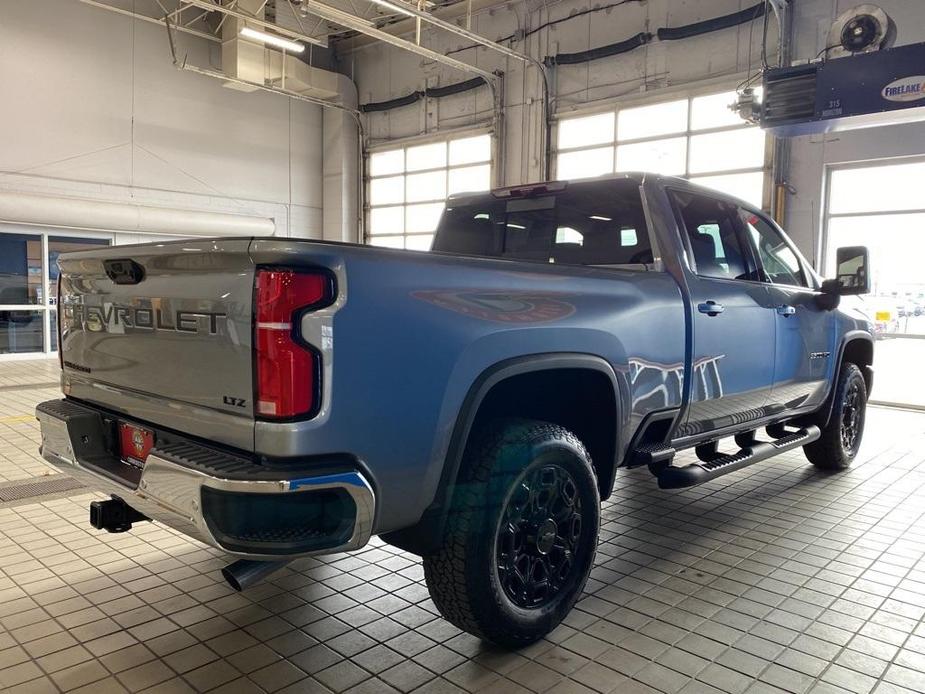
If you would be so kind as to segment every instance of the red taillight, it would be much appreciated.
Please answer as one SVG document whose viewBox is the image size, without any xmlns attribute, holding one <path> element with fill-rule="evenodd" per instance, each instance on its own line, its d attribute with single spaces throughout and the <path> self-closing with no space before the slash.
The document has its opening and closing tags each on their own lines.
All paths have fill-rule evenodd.
<svg viewBox="0 0 925 694">
<path fill-rule="evenodd" d="M 320 304 L 328 299 L 329 278 L 322 274 L 270 269 L 258 271 L 256 279 L 256 322 L 255 331 L 256 381 L 255 414 L 266 418 L 285 419 L 308 414 L 316 408 L 317 378 L 320 357 L 310 347 L 296 339 L 298 327 L 295 323 L 301 310 Z"/>
</svg>

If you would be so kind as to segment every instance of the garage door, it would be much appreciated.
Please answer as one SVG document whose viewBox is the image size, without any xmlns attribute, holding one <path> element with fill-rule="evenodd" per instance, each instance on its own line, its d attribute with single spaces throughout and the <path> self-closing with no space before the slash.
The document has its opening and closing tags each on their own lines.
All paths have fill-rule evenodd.
<svg viewBox="0 0 925 694">
<path fill-rule="evenodd" d="M 862 245 L 870 248 L 872 293 L 862 299 L 864 309 L 875 324 L 878 340 L 875 350 L 876 381 L 872 396 L 875 401 L 925 408 L 925 391 L 921 387 L 925 365 L 925 273 L 922 266 L 925 255 L 925 201 L 920 191 L 925 176 L 925 160 L 893 160 L 831 169 L 826 219 L 825 274 L 831 276 L 835 252 L 839 246 Z"/>
</svg>

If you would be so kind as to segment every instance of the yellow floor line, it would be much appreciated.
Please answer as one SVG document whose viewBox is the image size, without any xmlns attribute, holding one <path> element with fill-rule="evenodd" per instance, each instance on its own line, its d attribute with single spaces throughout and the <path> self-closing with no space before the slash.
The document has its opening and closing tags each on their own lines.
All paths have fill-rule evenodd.
<svg viewBox="0 0 925 694">
<path fill-rule="evenodd" d="M 14 423 L 30 421 L 35 419 L 35 415 L 30 414 L 28 415 L 22 415 L 6 417 L 0 417 L 0 423 Z"/>
</svg>

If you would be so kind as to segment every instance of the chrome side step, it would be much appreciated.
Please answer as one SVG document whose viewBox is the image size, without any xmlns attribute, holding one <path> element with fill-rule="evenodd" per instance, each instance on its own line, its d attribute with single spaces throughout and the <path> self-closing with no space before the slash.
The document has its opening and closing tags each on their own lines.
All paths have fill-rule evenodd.
<svg viewBox="0 0 925 694">
<path fill-rule="evenodd" d="M 803 446 L 820 438 L 820 431 L 817 426 L 812 425 L 788 434 L 781 428 L 769 429 L 768 433 L 775 439 L 771 441 L 757 441 L 754 431 L 735 436 L 738 445 L 742 446 L 738 452 L 731 454 L 718 454 L 716 442 L 700 445 L 696 450 L 698 457 L 704 462 L 691 464 L 681 467 L 667 466 L 651 466 L 650 469 L 657 479 L 659 487 L 663 489 L 673 489 L 694 486 L 767 459 L 781 453 Z"/>
</svg>

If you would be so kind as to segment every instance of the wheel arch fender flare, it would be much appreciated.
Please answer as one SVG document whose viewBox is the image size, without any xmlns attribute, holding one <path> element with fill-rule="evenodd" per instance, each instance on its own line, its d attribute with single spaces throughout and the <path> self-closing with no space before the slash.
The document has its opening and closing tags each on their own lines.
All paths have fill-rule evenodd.
<svg viewBox="0 0 925 694">
<path fill-rule="evenodd" d="M 383 538 L 390 543 L 414 553 L 424 554 L 439 541 L 450 507 L 452 490 L 460 471 L 466 446 L 481 406 L 493 388 L 509 378 L 537 372 L 561 370 L 590 370 L 605 376 L 612 388 L 615 407 L 614 442 L 615 461 L 606 461 L 614 471 L 621 449 L 621 415 L 625 408 L 620 380 L 611 364 L 604 358 L 593 354 L 572 352 L 556 352 L 527 355 L 506 359 L 485 368 L 473 382 L 458 409 L 443 459 L 443 466 L 433 499 L 415 526 L 385 534 Z"/>
<path fill-rule="evenodd" d="M 840 340 L 834 369 L 828 388 L 828 392 L 824 404 L 819 413 L 818 423 L 821 428 L 829 423 L 834 406 L 834 399 L 837 384 L 846 353 L 850 345 L 865 342 L 873 354 L 874 340 L 872 335 L 864 330 L 852 330 L 845 333 Z M 873 375 L 872 366 L 868 365 L 859 365 L 869 392 L 872 385 Z"/>
</svg>

